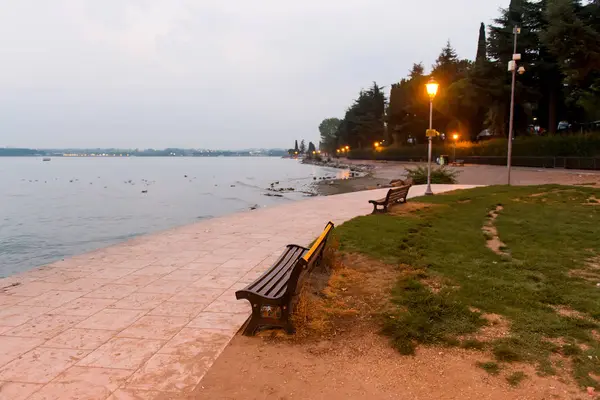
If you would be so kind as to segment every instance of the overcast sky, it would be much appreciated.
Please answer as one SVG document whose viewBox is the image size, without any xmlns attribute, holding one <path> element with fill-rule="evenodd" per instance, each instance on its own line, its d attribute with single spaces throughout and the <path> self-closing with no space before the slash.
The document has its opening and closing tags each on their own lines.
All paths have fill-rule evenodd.
<svg viewBox="0 0 600 400">
<path fill-rule="evenodd" d="M 448 38 L 463 58 L 475 58 L 479 22 L 488 22 L 497 15 L 499 7 L 506 7 L 509 0 L 422 0 L 416 1 L 374 0 L 0 0 L 0 146 L 25 147 L 108 147 L 143 148 L 186 147 L 203 148 L 292 147 L 294 139 L 318 140 L 318 126 L 323 117 L 342 117 L 346 108 L 361 89 L 375 81 L 386 87 L 406 76 L 413 62 L 423 61 L 428 70 Z"/>
</svg>

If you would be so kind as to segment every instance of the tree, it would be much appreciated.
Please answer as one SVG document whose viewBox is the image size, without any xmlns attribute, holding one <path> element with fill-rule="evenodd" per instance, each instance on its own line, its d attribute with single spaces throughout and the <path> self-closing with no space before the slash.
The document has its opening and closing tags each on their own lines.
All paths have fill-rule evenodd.
<svg viewBox="0 0 600 400">
<path fill-rule="evenodd" d="M 298 142 L 299 141 L 295 140 L 295 145 L 294 149 L 295 153 L 298 153 L 299 151 Z"/>
<path fill-rule="evenodd" d="M 308 149 L 308 154 L 311 154 L 316 151 L 316 148 L 314 144 L 312 143 L 314 142 L 309 142 Z"/>
<path fill-rule="evenodd" d="M 480 26 L 479 36 L 478 43 L 476 59 L 476 63 L 479 64 L 483 63 L 487 61 L 487 45 L 485 28 L 485 24 L 482 22 Z"/>
<path fill-rule="evenodd" d="M 306 147 L 304 139 L 302 139 L 300 144 L 299 151 L 300 154 L 304 154 L 306 150 Z"/>
<path fill-rule="evenodd" d="M 334 153 L 338 145 L 337 140 L 337 134 L 339 127 L 341 123 L 341 120 L 337 118 L 325 118 L 319 126 L 319 133 L 320 131 L 322 149 L 330 153 Z"/>
</svg>

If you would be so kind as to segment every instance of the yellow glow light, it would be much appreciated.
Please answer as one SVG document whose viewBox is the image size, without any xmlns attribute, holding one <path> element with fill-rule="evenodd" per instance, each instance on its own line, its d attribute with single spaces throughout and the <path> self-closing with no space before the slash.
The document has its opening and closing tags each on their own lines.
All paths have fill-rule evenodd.
<svg viewBox="0 0 600 400">
<path fill-rule="evenodd" d="M 453 138 L 454 140 L 458 140 L 459 136 L 459 135 L 455 133 L 454 135 L 453 133 Z"/>
<path fill-rule="evenodd" d="M 439 84 L 433 78 L 430 78 L 430 79 L 426 85 L 427 92 L 431 99 L 433 99 L 437 94 L 439 88 Z"/>
</svg>

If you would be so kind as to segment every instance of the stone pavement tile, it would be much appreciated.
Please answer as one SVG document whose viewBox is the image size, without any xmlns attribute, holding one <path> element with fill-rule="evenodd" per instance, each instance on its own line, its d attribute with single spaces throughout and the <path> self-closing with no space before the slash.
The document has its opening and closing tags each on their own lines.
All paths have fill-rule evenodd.
<svg viewBox="0 0 600 400">
<path fill-rule="evenodd" d="M 17 304 L 26 300 L 30 299 L 30 297 L 24 296 L 8 295 L 0 294 L 0 306 L 8 306 Z"/>
<path fill-rule="evenodd" d="M 189 282 L 193 282 L 201 278 L 209 273 L 209 271 L 198 271 L 191 269 L 179 269 L 174 271 L 169 274 L 162 277 L 161 279 L 166 280 L 182 281 Z"/>
<path fill-rule="evenodd" d="M 163 346 L 158 353 L 165 354 L 174 354 L 191 357 L 199 355 L 208 356 L 214 359 L 227 344 L 231 337 L 231 333 L 225 330 L 209 329 L 184 328 Z"/>
<path fill-rule="evenodd" d="M 86 317 L 80 316 L 61 315 L 51 314 L 46 314 L 35 318 L 3 334 L 7 336 L 27 337 L 42 338 L 48 340 L 65 331 L 74 325 L 82 321 Z"/>
<path fill-rule="evenodd" d="M 142 390 L 155 390 L 179 393 L 191 391 L 200 381 L 208 369 L 211 361 L 208 357 L 191 357 L 169 354 L 155 354 L 137 371 L 128 379 L 126 386 L 128 388 Z"/>
<path fill-rule="evenodd" d="M 116 280 L 111 283 L 118 284 L 127 285 L 131 285 L 139 287 L 143 287 L 160 278 L 160 276 L 156 275 L 131 275 L 131 274 Z"/>
<path fill-rule="evenodd" d="M 93 368 L 73 366 L 45 386 L 31 397 L 27 400 L 61 400 L 65 399 L 90 400 L 99 399 L 103 400 L 119 387 L 132 374 L 132 370 L 100 368 Z"/>
<path fill-rule="evenodd" d="M 130 258 L 117 264 L 114 264 L 114 268 L 131 268 L 140 269 L 149 265 L 153 262 L 153 259 L 144 259 Z"/>
<path fill-rule="evenodd" d="M 82 297 L 65 304 L 61 307 L 53 310 L 51 314 L 87 316 L 90 316 L 105 308 L 106 308 L 118 301 L 114 299 L 104 299 L 88 298 Z"/>
<path fill-rule="evenodd" d="M 205 306 L 209 305 L 213 301 L 221 295 L 225 290 L 221 288 L 205 288 L 187 287 L 171 297 L 169 300 L 171 302 L 182 302 L 203 304 Z"/>
<path fill-rule="evenodd" d="M 24 306 L 16 305 L 0 309 L 0 320 L 3 326 L 11 326 L 15 327 L 20 325 L 36 317 L 48 312 L 52 311 L 52 308 L 46 307 L 42 307 Z"/>
<path fill-rule="evenodd" d="M 19 304 L 25 306 L 31 306 L 50 307 L 54 308 L 62 306 L 62 305 L 82 296 L 87 293 L 83 292 L 79 292 L 56 290 L 52 290 L 45 293 L 30 299 Z"/>
<path fill-rule="evenodd" d="M 109 279 L 112 280 L 118 279 L 128 275 L 138 270 L 138 268 L 121 268 L 107 267 L 98 270 L 89 276 L 89 278 Z"/>
<path fill-rule="evenodd" d="M 45 348 L 39 347 L 22 355 L 18 358 L 7 364 L 0 369 L 0 381 L 12 381 L 32 383 L 45 383 L 49 382 L 70 366 L 81 360 L 89 351 L 85 350 L 61 349 Z"/>
<path fill-rule="evenodd" d="M 105 400 L 181 400 L 181 398 L 178 394 L 168 393 L 156 391 L 147 391 L 131 389 L 118 389 L 110 396 Z"/>
<path fill-rule="evenodd" d="M 44 282 L 34 281 L 32 282 L 28 282 L 15 286 L 5 289 L 6 294 L 13 295 L 21 296 L 34 297 L 38 296 L 58 287 L 60 284 Z"/>
<path fill-rule="evenodd" d="M 149 266 L 139 269 L 131 274 L 134 275 L 153 275 L 159 277 L 166 275 L 172 272 L 178 268 L 173 266 L 153 265 L 149 265 Z"/>
<path fill-rule="evenodd" d="M 135 310 L 113 309 L 104 309 L 81 322 L 75 327 L 85 329 L 115 330 L 119 331 L 129 326 L 147 312 L 144 310 Z"/>
<path fill-rule="evenodd" d="M 118 333 L 118 331 L 71 328 L 44 343 L 44 347 L 59 348 L 76 349 L 95 350 Z"/>
<path fill-rule="evenodd" d="M 224 276 L 215 271 L 194 282 L 191 286 L 198 288 L 214 288 L 227 289 L 237 282 L 239 278 L 238 276 Z"/>
<path fill-rule="evenodd" d="M 205 312 L 230 313 L 239 313 L 243 314 L 248 315 L 252 312 L 252 308 L 249 302 L 245 299 L 239 300 L 236 299 L 234 293 L 233 295 L 226 293 L 218 298 L 204 309 Z"/>
<path fill-rule="evenodd" d="M 209 254 L 199 259 L 198 258 L 195 262 L 209 263 L 214 264 L 222 264 L 234 257 L 232 256 L 227 256 L 221 255 Z"/>
<path fill-rule="evenodd" d="M 76 280 L 68 284 L 59 286 L 60 290 L 71 291 L 79 291 L 90 292 L 99 288 L 111 282 L 111 280 L 107 279 L 101 279 L 85 277 Z"/>
<path fill-rule="evenodd" d="M 43 386 L 43 384 L 22 383 L 12 382 L 0 382 L 0 400 L 23 400 L 27 399 L 30 395 Z"/>
<path fill-rule="evenodd" d="M 178 269 L 182 270 L 187 269 L 193 270 L 197 272 L 204 272 L 208 273 L 212 271 L 216 268 L 223 264 L 224 263 L 214 262 L 204 262 L 200 260 L 198 261 L 192 262 L 185 265 Z"/>
<path fill-rule="evenodd" d="M 44 340 L 40 338 L 26 338 L 16 337 L 0 336 L 0 367 L 8 363 L 14 359 L 36 347 L 43 344 Z"/>
<path fill-rule="evenodd" d="M 126 369 L 134 370 L 138 368 L 163 346 L 164 341 L 156 340 L 128 338 L 113 338 L 87 356 L 76 365 L 81 366 Z"/>
<path fill-rule="evenodd" d="M 149 312 L 148 315 L 171 316 L 178 316 L 187 318 L 192 319 L 200 313 L 210 302 L 208 301 L 205 303 L 190 303 L 178 302 L 166 301 L 161 304 Z"/>
<path fill-rule="evenodd" d="M 191 328 L 214 329 L 220 329 L 235 332 L 240 328 L 247 319 L 249 315 L 232 313 L 223 313 L 205 312 L 203 311 L 185 327 Z"/>
<path fill-rule="evenodd" d="M 118 301 L 110 306 L 110 308 L 128 309 L 143 310 L 151 310 L 170 298 L 173 295 L 169 294 L 151 293 L 145 293 L 135 292 L 130 295 Z"/>
<path fill-rule="evenodd" d="M 181 281 L 165 280 L 164 277 L 153 282 L 148 285 L 138 289 L 138 292 L 143 293 L 148 293 L 171 294 L 175 294 L 179 292 L 189 286 L 190 282 Z"/>
<path fill-rule="evenodd" d="M 85 297 L 92 298 L 121 299 L 136 291 L 138 287 L 131 285 L 107 284 L 85 295 Z"/>
<path fill-rule="evenodd" d="M 181 330 L 190 320 L 190 318 L 184 317 L 160 316 L 143 316 L 130 326 L 118 334 L 119 337 L 141 338 L 148 339 L 168 340 Z"/>
</svg>

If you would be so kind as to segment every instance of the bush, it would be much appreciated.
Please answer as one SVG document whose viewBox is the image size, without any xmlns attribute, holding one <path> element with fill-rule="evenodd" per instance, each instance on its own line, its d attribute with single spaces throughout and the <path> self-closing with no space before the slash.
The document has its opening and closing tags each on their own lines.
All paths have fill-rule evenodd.
<svg viewBox="0 0 600 400">
<path fill-rule="evenodd" d="M 432 168 L 431 175 L 431 184 L 452 184 L 457 183 L 458 172 L 449 170 L 444 167 L 438 168 Z M 412 180 L 415 185 L 423 184 L 427 184 L 427 167 L 419 166 L 413 169 L 406 168 L 407 177 Z"/>
</svg>

